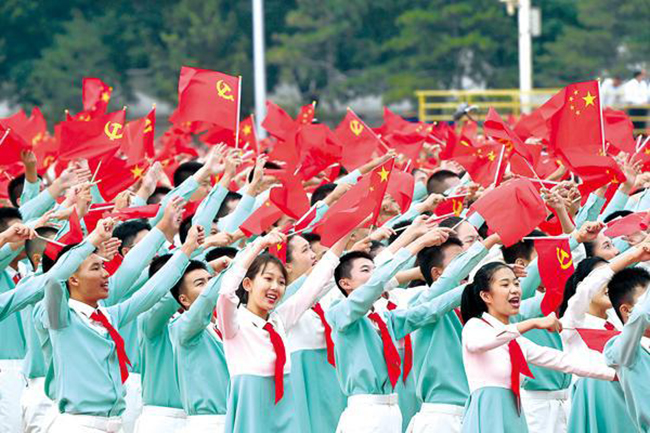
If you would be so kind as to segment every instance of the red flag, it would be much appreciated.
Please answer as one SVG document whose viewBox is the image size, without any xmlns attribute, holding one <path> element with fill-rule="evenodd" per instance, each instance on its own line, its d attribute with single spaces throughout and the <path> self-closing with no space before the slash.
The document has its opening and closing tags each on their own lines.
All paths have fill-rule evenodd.
<svg viewBox="0 0 650 433">
<path fill-rule="evenodd" d="M 522 114 L 519 120 L 514 127 L 514 131 L 522 140 L 526 140 L 529 138 L 535 138 L 543 140 L 548 143 L 550 135 L 549 129 L 545 119 L 542 114 L 539 108 L 528 114 Z"/>
<path fill-rule="evenodd" d="M 124 134 L 125 114 L 124 109 L 120 111 L 103 115 L 86 122 L 78 121 L 66 121 L 60 123 L 60 158 L 67 161 L 77 158 L 81 158 L 90 159 L 110 152 L 120 148 Z"/>
<path fill-rule="evenodd" d="M 305 180 L 310 179 L 323 170 L 335 163 L 340 163 L 342 152 L 342 146 L 334 134 L 327 125 L 321 124 L 309 124 L 301 127 L 296 136 L 296 147 L 299 152 L 300 158 L 300 172 Z"/>
<path fill-rule="evenodd" d="M 546 290 L 544 297 L 541 303 L 541 308 L 542 314 L 546 316 L 557 309 L 562 301 L 566 282 L 574 272 L 572 256 L 568 238 L 555 239 L 549 238 L 541 238 L 534 241 L 535 246 L 538 256 L 539 271 L 541 280 Z"/>
<path fill-rule="evenodd" d="M 434 210 L 434 214 L 439 216 L 452 214 L 452 213 L 456 216 L 461 216 L 462 212 L 464 209 L 464 202 L 466 195 L 456 197 L 452 197 L 448 198 L 438 205 Z"/>
<path fill-rule="evenodd" d="M 350 108 L 345 116 L 334 132 L 343 145 L 341 162 L 348 170 L 352 170 L 364 164 L 380 145 L 380 140 Z"/>
<path fill-rule="evenodd" d="M 6 128 L 0 124 L 0 154 L 2 154 L 0 165 L 6 166 L 21 162 L 21 152 L 24 150 L 28 150 L 32 147 L 12 130 L 10 128 Z"/>
<path fill-rule="evenodd" d="M 532 178 L 538 176 L 543 179 L 555 172 L 558 167 L 557 159 L 552 157 L 547 153 L 543 152 L 543 146 L 536 144 L 530 144 L 526 145 L 532 156 L 532 165 L 534 169 L 534 173 L 530 168 L 523 157 L 517 154 L 510 155 L 510 169 L 513 173 Z"/>
<path fill-rule="evenodd" d="M 532 165 L 535 161 L 531 151 L 501 118 L 494 108 L 490 107 L 484 123 L 484 130 L 486 136 L 494 138 L 501 144 L 505 144 L 507 151 L 511 152 L 513 151 L 526 160 Z"/>
<path fill-rule="evenodd" d="M 149 165 L 145 160 L 135 164 L 129 164 L 126 160 L 110 155 L 101 160 L 102 162 L 97 173 L 96 180 L 102 180 L 97 186 L 104 200 L 111 201 L 121 192 L 129 188 L 144 175 Z M 95 172 L 97 166 L 90 162 L 91 170 Z"/>
<path fill-rule="evenodd" d="M 255 129 L 255 124 L 253 116 L 249 116 L 240 123 L 239 132 L 239 140 L 238 147 L 242 149 L 248 149 L 253 150 L 256 154 L 260 151 L 258 150 L 257 135 Z"/>
<path fill-rule="evenodd" d="M 272 255 L 277 257 L 278 258 L 282 261 L 282 263 L 286 265 L 287 244 L 286 240 L 282 242 L 268 248 L 268 252 Z"/>
<path fill-rule="evenodd" d="M 270 200 L 266 200 L 263 204 L 250 215 L 248 219 L 241 224 L 239 228 L 246 236 L 251 236 L 252 234 L 259 235 L 268 230 L 282 215 L 282 211 L 272 204 Z"/>
<path fill-rule="evenodd" d="M 507 182 L 484 195 L 470 207 L 480 214 L 485 220 L 489 228 L 500 235 L 503 245 L 507 247 L 512 245 L 528 234 L 544 220 L 547 214 L 546 207 L 533 183 L 526 179 L 516 179 Z"/>
<path fill-rule="evenodd" d="M 9 199 L 8 190 L 8 186 L 9 182 L 22 173 L 24 169 L 22 163 L 16 163 L 6 166 L 0 163 L 0 199 Z"/>
<path fill-rule="evenodd" d="M 576 330 L 580 335 L 587 346 L 591 349 L 602 353 L 607 342 L 612 338 L 620 334 L 620 331 L 612 330 L 589 329 L 585 328 L 576 328 Z"/>
<path fill-rule="evenodd" d="M 298 219 L 308 212 L 310 208 L 309 200 L 303 187 L 301 178 L 286 171 L 282 170 L 274 173 L 281 183 L 280 187 L 272 188 L 269 195 L 269 200 L 279 209 L 285 214 L 291 218 Z"/>
<path fill-rule="evenodd" d="M 612 109 L 608 107 L 604 109 L 603 113 L 604 117 L 604 130 L 606 143 L 621 151 L 625 152 L 631 155 L 635 153 L 636 149 L 636 145 L 633 132 L 634 127 L 629 117 L 625 112 Z"/>
<path fill-rule="evenodd" d="M 130 207 L 116 210 L 108 215 L 109 216 L 117 219 L 123 221 L 134 219 L 151 218 L 157 215 L 161 205 L 159 204 L 153 204 L 149 205 L 146 205 L 134 207 Z"/>
<path fill-rule="evenodd" d="M 93 117 L 101 116 L 105 113 L 112 94 L 113 88 L 109 86 L 100 79 L 99 78 L 85 77 L 82 82 L 82 93 L 83 109 Z"/>
<path fill-rule="evenodd" d="M 395 131 L 383 136 L 382 139 L 389 147 L 394 149 L 399 153 L 403 154 L 405 157 L 414 161 L 418 160 L 426 138 L 421 131 L 415 131 L 407 133 L 399 131 Z"/>
<path fill-rule="evenodd" d="M 81 242 L 83 240 L 84 236 L 83 232 L 76 209 L 71 214 L 69 220 L 69 230 L 56 242 L 68 245 Z M 53 260 L 55 260 L 57 256 L 63 248 L 55 243 L 48 242 L 44 252 L 44 254 Z"/>
<path fill-rule="evenodd" d="M 314 103 L 302 106 L 296 119 L 296 122 L 303 125 L 307 125 L 312 123 L 315 115 L 315 101 Z"/>
<path fill-rule="evenodd" d="M 563 161 L 572 171 L 580 176 L 583 182 L 578 188 L 584 198 L 591 192 L 608 183 L 612 183 L 619 184 L 625 181 L 626 177 L 614 159 L 608 156 L 586 153 L 578 149 L 572 149 L 563 153 Z"/>
<path fill-rule="evenodd" d="M 286 140 L 287 132 L 295 129 L 295 122 L 282 108 L 268 100 L 266 105 L 267 113 L 262 125 L 262 127 L 271 135 L 281 140 Z"/>
<path fill-rule="evenodd" d="M 127 158 L 128 164 L 134 164 L 147 158 L 153 158 L 155 154 L 154 145 L 155 124 L 156 120 L 155 115 L 155 106 L 147 116 L 127 123 L 125 130 L 125 140 L 122 140 L 122 152 Z"/>
<path fill-rule="evenodd" d="M 295 232 L 299 232 L 307 228 L 317 216 L 317 208 L 313 206 L 309 212 L 298 219 L 294 225 L 293 229 Z"/>
<path fill-rule="evenodd" d="M 617 238 L 615 237 L 630 235 L 636 232 L 648 230 L 648 218 L 650 217 L 650 213 L 646 212 L 641 212 L 639 213 L 634 213 L 611 221 L 607 224 L 607 228 L 604 233 L 607 236 L 611 238 Z"/>
<path fill-rule="evenodd" d="M 482 146 L 475 146 L 471 145 L 469 139 L 465 137 L 461 137 L 460 146 L 456 144 L 456 135 L 450 132 L 447 146 L 450 150 L 445 153 L 452 154 L 452 159 L 457 162 L 465 168 L 473 181 L 485 187 L 488 187 L 493 184 L 498 185 L 503 177 L 507 166 L 505 158 L 505 145 L 499 144 L 486 144 Z"/>
<path fill-rule="evenodd" d="M 175 122 L 195 121 L 204 122 L 220 126 L 231 131 L 236 131 L 239 117 L 240 95 L 240 78 L 215 71 L 183 66 L 180 73 L 178 89 L 179 99 Z"/>
<path fill-rule="evenodd" d="M 112 276 L 117 270 L 122 263 L 124 258 L 123 257 L 123 256 L 118 253 L 117 253 L 112 260 L 109 261 L 104 263 L 104 266 L 107 272 Z"/>
<path fill-rule="evenodd" d="M 540 230 L 552 236 L 558 236 L 563 234 L 563 229 L 561 223 L 553 210 L 553 214 L 551 218 L 547 218 L 538 226 Z"/>
<path fill-rule="evenodd" d="M 409 173 L 398 170 L 392 170 L 386 192 L 397 202 L 400 207 L 402 213 L 405 213 L 411 205 L 413 196 L 415 181 L 414 177 Z"/>
<path fill-rule="evenodd" d="M 104 218 L 104 215 L 108 216 L 110 212 L 114 207 L 114 203 L 99 203 L 95 204 L 91 204 L 90 208 L 84 217 L 84 223 L 87 231 L 92 232 L 95 228 L 97 224 L 100 219 Z"/>
</svg>

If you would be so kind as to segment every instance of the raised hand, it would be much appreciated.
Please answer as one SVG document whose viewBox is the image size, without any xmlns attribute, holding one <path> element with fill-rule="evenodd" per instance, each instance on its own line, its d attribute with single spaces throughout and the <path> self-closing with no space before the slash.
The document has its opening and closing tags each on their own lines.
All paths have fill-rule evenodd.
<svg viewBox="0 0 650 433">
<path fill-rule="evenodd" d="M 538 329 L 544 329 L 550 332 L 558 332 L 558 333 L 562 331 L 562 325 L 558 318 L 555 315 L 555 313 L 551 313 L 551 314 L 542 318 L 532 319 L 535 320 L 535 327 Z"/>
<path fill-rule="evenodd" d="M 286 235 L 278 230 L 279 229 L 274 229 L 266 235 L 260 239 L 259 245 L 261 249 L 264 249 L 278 245 L 278 244 L 286 242 Z"/>
<path fill-rule="evenodd" d="M 112 218 L 100 219 L 93 231 L 88 237 L 88 241 L 94 245 L 95 247 L 99 248 L 103 242 L 108 241 L 112 236 L 112 232 L 117 221 Z"/>
<path fill-rule="evenodd" d="M 0 234 L 0 245 L 6 243 L 19 243 L 28 240 L 36 238 L 36 232 L 32 229 L 23 224 L 19 223 L 11 226 Z"/>
<path fill-rule="evenodd" d="M 213 235 L 207 236 L 205 240 L 205 248 L 214 247 L 222 247 L 230 245 L 234 242 L 233 237 L 231 234 L 224 232 L 220 232 Z"/>
<path fill-rule="evenodd" d="M 97 254 L 108 261 L 111 261 L 115 257 L 118 252 L 121 245 L 121 240 L 115 237 L 113 237 L 101 243 L 97 250 Z"/>
<path fill-rule="evenodd" d="M 229 266 L 232 261 L 233 260 L 226 256 L 223 256 L 219 258 L 209 262 L 209 264 L 212 268 L 215 274 L 218 274 L 224 270 Z"/>
<path fill-rule="evenodd" d="M 162 164 L 157 160 L 148 170 L 143 178 L 140 186 L 136 194 L 144 200 L 146 200 L 152 195 L 163 172 L 162 168 Z"/>
<path fill-rule="evenodd" d="M 594 241 L 597 237 L 600 232 L 606 225 L 601 222 L 585 222 L 580 229 L 576 232 L 574 237 L 577 241 L 581 243 Z"/>
<path fill-rule="evenodd" d="M 191 227 L 181 249 L 188 257 L 191 257 L 192 253 L 200 247 L 204 243 L 205 239 L 205 232 L 202 226 L 196 225 Z"/>
<path fill-rule="evenodd" d="M 182 221 L 183 209 L 185 203 L 182 197 L 177 196 L 170 200 L 165 208 L 163 216 L 159 223 L 157 224 L 157 228 L 163 233 L 168 241 L 172 242 L 174 237 L 178 231 Z"/>
<path fill-rule="evenodd" d="M 36 165 L 37 167 L 37 159 L 35 153 L 31 150 L 22 150 L 20 156 L 22 161 L 25 168 L 25 178 L 28 182 L 33 183 L 37 182 L 38 179 Z"/>
</svg>

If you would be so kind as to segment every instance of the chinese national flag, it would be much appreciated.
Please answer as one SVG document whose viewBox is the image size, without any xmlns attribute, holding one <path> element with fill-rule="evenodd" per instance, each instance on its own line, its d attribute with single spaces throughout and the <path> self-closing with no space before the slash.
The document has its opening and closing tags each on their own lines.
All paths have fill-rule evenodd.
<svg viewBox="0 0 650 433">
<path fill-rule="evenodd" d="M 204 134 L 199 137 L 200 141 L 209 145 L 213 145 L 223 143 L 227 146 L 247 150 L 252 150 L 257 154 L 258 150 L 257 141 L 253 119 L 253 115 L 240 122 L 239 127 L 238 145 L 235 144 L 236 137 L 235 131 L 224 128 L 220 126 L 215 126 L 211 128 Z"/>
<path fill-rule="evenodd" d="M 584 198 L 591 192 L 608 183 L 620 184 L 627 179 L 615 160 L 611 157 L 598 154 L 590 154 L 578 149 L 571 149 L 563 154 L 562 160 L 572 171 L 580 176 L 583 182 L 578 188 Z"/>
<path fill-rule="evenodd" d="M 155 106 L 146 117 L 134 120 L 127 123 L 125 129 L 125 138 L 122 142 L 122 152 L 127 158 L 128 164 L 134 164 L 147 158 L 151 159 L 155 156 L 154 144 L 155 124 L 156 120 L 155 115 Z"/>
<path fill-rule="evenodd" d="M 546 290 L 544 297 L 541 303 L 541 310 L 543 315 L 547 315 L 556 310 L 562 301 L 566 282 L 573 273 L 574 269 L 571 251 L 568 238 L 555 239 L 551 238 L 541 238 L 534 241 L 535 246 L 538 256 L 539 271 L 541 280 Z"/>
<path fill-rule="evenodd" d="M 510 170 L 514 173 L 525 177 L 534 178 L 536 173 L 542 179 L 546 178 L 550 175 L 558 168 L 557 160 L 546 153 L 543 152 L 543 146 L 538 144 L 528 144 L 526 145 L 530 152 L 533 160 L 531 164 L 535 170 L 534 174 L 523 157 L 515 153 L 510 158 Z"/>
<path fill-rule="evenodd" d="M 3 126 L 0 123 L 0 154 L 3 156 L 0 159 L 0 166 L 8 166 L 21 161 L 21 151 L 28 150 L 32 147 L 11 129 Z"/>
<path fill-rule="evenodd" d="M 253 115 L 249 116 L 240 123 L 239 132 L 239 139 L 238 148 L 246 150 L 253 150 L 257 155 L 258 151 L 257 137 L 256 133 Z"/>
<path fill-rule="evenodd" d="M 160 208 L 160 204 L 153 204 L 149 205 L 146 205 L 134 207 L 130 207 L 117 210 L 107 216 L 115 218 L 121 221 L 125 221 L 133 219 L 151 218 L 157 215 Z"/>
<path fill-rule="evenodd" d="M 345 116 L 334 132 L 343 146 L 342 153 L 342 164 L 347 170 L 351 171 L 367 162 L 380 145 L 379 139 L 350 108 Z"/>
<path fill-rule="evenodd" d="M 22 173 L 24 170 L 23 166 L 21 162 L 5 166 L 3 163 L 0 163 L 0 199 L 8 199 L 8 186 L 9 182 Z"/>
<path fill-rule="evenodd" d="M 204 122 L 222 127 L 231 131 L 236 131 L 239 113 L 240 79 L 220 72 L 184 66 L 181 69 L 178 88 L 179 100 L 175 119 L 175 123 L 182 122 Z"/>
<path fill-rule="evenodd" d="M 452 158 L 465 168 L 473 181 L 486 188 L 493 184 L 499 184 L 505 173 L 507 165 L 505 145 L 493 143 L 472 148 L 472 153 L 470 154 L 463 148 L 464 155 L 458 155 Z"/>
<path fill-rule="evenodd" d="M 400 132 L 404 134 L 419 133 L 423 135 L 423 139 L 430 132 L 423 128 L 422 124 L 414 122 L 411 122 L 394 113 L 384 106 L 384 117 L 383 115 L 384 123 L 380 127 L 372 129 L 382 137 L 395 132 Z"/>
<path fill-rule="evenodd" d="M 505 247 L 511 246 L 532 231 L 546 218 L 547 212 L 545 204 L 534 184 L 529 179 L 516 179 L 507 182 L 484 195 L 470 207 L 480 214 L 485 220 L 489 228 L 500 235 L 502 242 Z"/>
<path fill-rule="evenodd" d="M 633 125 L 628 115 L 623 111 L 614 110 L 608 107 L 604 109 L 604 130 L 606 143 L 621 151 L 625 152 L 631 155 L 635 153 L 636 149 L 636 145 L 633 132 Z"/>
<path fill-rule="evenodd" d="M 309 200 L 303 187 L 301 178 L 289 172 L 283 170 L 275 173 L 275 175 L 281 183 L 281 187 L 276 187 L 271 189 L 269 196 L 270 201 L 285 214 L 290 217 L 295 219 L 299 219 L 309 211 L 310 207 Z"/>
<path fill-rule="evenodd" d="M 252 234 L 259 235 L 268 230 L 282 215 L 282 211 L 275 206 L 270 200 L 266 200 L 263 204 L 250 215 L 248 219 L 241 224 L 239 228 L 246 236 L 251 236 Z"/>
<path fill-rule="evenodd" d="M 109 86 L 100 79 L 99 78 L 85 77 L 82 82 L 82 98 L 84 111 L 90 114 L 93 118 L 104 114 L 105 113 L 112 94 L 113 88 Z"/>
<path fill-rule="evenodd" d="M 286 265 L 286 263 L 287 247 L 286 242 L 282 242 L 268 248 L 268 252 L 282 261 L 282 263 Z"/>
<path fill-rule="evenodd" d="M 120 111 L 103 115 L 88 121 L 65 121 L 60 123 L 60 153 L 59 155 L 62 160 L 69 161 L 78 158 L 90 159 L 110 152 L 120 148 L 124 135 L 125 113 L 124 109 Z"/>
<path fill-rule="evenodd" d="M 453 213 L 455 217 L 456 216 L 461 216 L 464 209 L 464 202 L 466 195 L 458 197 L 454 197 L 448 198 L 438 205 L 434 210 L 434 214 L 439 216 L 448 215 Z"/>
<path fill-rule="evenodd" d="M 514 152 L 526 160 L 532 165 L 534 162 L 534 158 L 532 152 L 501 118 L 494 108 L 490 107 L 484 123 L 484 130 L 486 136 L 494 138 L 500 143 L 506 145 L 506 149 L 509 153 Z"/>
<path fill-rule="evenodd" d="M 620 331 L 614 330 L 595 329 L 581 328 L 576 328 L 576 330 L 580 335 L 587 346 L 591 349 L 602 353 L 607 342 L 612 338 L 620 334 Z"/>
<path fill-rule="evenodd" d="M 300 172 L 304 180 L 308 180 L 333 164 L 340 162 L 342 153 L 342 146 L 335 134 L 331 131 L 327 125 L 321 124 L 309 124 L 301 127 L 296 135 L 296 148 L 300 156 Z"/>
<path fill-rule="evenodd" d="M 69 221 L 69 229 L 57 242 L 68 245 L 81 242 L 84 237 L 83 231 L 80 222 L 76 209 L 75 209 L 70 216 Z M 48 242 L 44 252 L 44 254 L 53 260 L 55 260 L 57 256 L 63 248 L 56 244 Z"/>
<path fill-rule="evenodd" d="M 530 138 L 535 138 L 543 140 L 548 143 L 550 134 L 548 126 L 545 119 L 542 115 L 542 113 L 539 108 L 528 114 L 522 114 L 520 118 L 514 127 L 514 132 L 524 141 Z"/>
<path fill-rule="evenodd" d="M 114 207 L 114 203 L 99 203 L 95 204 L 91 204 L 90 208 L 84 217 L 84 224 L 88 232 L 92 232 L 95 228 L 97 224 L 100 219 L 104 218 L 104 215 L 108 216 L 108 215 Z"/>
<path fill-rule="evenodd" d="M 301 107 L 296 120 L 297 123 L 303 125 L 307 125 L 312 123 L 315 115 L 315 103 L 305 105 Z"/>
<path fill-rule="evenodd" d="M 389 147 L 395 149 L 398 153 L 402 154 L 407 158 L 413 161 L 417 161 L 420 157 L 420 153 L 426 140 L 426 136 L 421 131 L 415 130 L 416 131 L 409 132 L 395 131 L 384 136 L 382 138 Z"/>
<path fill-rule="evenodd" d="M 392 170 L 386 192 L 397 202 L 400 207 L 402 213 L 405 213 L 409 208 L 411 206 L 415 182 L 413 175 L 404 171 L 398 170 Z"/>
<path fill-rule="evenodd" d="M 271 101 L 267 101 L 266 107 L 267 113 L 262 125 L 263 128 L 272 136 L 284 141 L 287 140 L 287 133 L 290 131 L 295 129 L 295 120 L 280 107 Z"/>
<path fill-rule="evenodd" d="M 124 159 L 117 157 L 113 154 L 103 158 L 95 179 L 102 181 L 96 185 L 105 201 L 111 201 L 121 192 L 129 188 L 144 175 L 148 167 L 147 161 L 141 161 L 135 164 L 130 164 Z M 91 162 L 91 171 L 95 172 L 98 167 Z"/>
</svg>

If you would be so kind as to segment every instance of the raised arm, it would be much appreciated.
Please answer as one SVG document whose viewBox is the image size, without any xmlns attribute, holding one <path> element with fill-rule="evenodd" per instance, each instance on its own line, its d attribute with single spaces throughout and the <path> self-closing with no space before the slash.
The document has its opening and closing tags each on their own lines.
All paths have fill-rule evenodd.
<svg viewBox="0 0 650 433">
<path fill-rule="evenodd" d="M 173 315 L 181 307 L 170 293 L 168 293 L 149 310 L 142 314 L 139 320 L 139 329 L 142 335 L 146 338 L 153 338 L 161 334 Z"/>
<path fill-rule="evenodd" d="M 558 320 L 553 314 L 542 318 L 531 319 L 517 323 L 505 325 L 500 329 L 496 329 L 489 324 L 480 319 L 476 318 L 472 319 L 466 323 L 462 333 L 463 345 L 469 352 L 481 352 L 491 350 L 508 343 L 513 340 L 532 329 L 545 329 L 557 332 L 562 328 Z"/>
</svg>

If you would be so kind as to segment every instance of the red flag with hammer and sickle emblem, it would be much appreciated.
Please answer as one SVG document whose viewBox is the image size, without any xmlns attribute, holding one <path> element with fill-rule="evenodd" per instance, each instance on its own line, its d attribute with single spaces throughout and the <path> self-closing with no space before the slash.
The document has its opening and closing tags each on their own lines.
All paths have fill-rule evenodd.
<svg viewBox="0 0 650 433">
<path fill-rule="evenodd" d="M 103 155 L 120 148 L 124 135 L 125 113 L 124 109 L 116 112 L 106 114 L 88 121 L 65 121 L 60 123 L 60 140 L 59 157 L 63 160 L 68 161 L 78 158 L 90 159 Z"/>
<path fill-rule="evenodd" d="M 128 122 L 125 128 L 125 140 L 122 141 L 122 152 L 127 158 L 128 164 L 135 164 L 147 158 L 151 158 L 155 157 L 154 142 L 155 124 L 156 120 L 155 115 L 155 106 L 146 117 L 138 119 Z"/>
<path fill-rule="evenodd" d="M 538 262 L 540 277 L 545 288 L 546 292 L 541 304 L 542 314 L 547 315 L 556 310 L 562 302 L 565 284 L 574 271 L 571 251 L 568 238 L 541 238 L 534 241 L 535 247 L 538 254 Z"/>
<path fill-rule="evenodd" d="M 342 164 L 346 169 L 350 171 L 364 164 L 370 158 L 380 145 L 380 141 L 376 134 L 369 128 L 365 124 L 351 109 L 348 109 L 346 116 L 337 127 L 334 133 L 343 145 L 342 154 Z"/>
<path fill-rule="evenodd" d="M 180 73 L 178 88 L 179 99 L 175 122 L 206 122 L 236 132 L 239 118 L 240 96 L 240 78 L 215 71 L 183 66 Z"/>
</svg>

